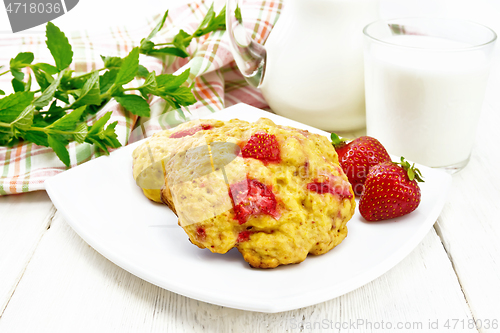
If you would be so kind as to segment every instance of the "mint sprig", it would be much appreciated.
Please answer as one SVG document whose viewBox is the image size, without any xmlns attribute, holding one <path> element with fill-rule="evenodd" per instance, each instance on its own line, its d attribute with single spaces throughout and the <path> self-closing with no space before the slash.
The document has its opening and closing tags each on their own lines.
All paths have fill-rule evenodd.
<svg viewBox="0 0 500 333">
<path fill-rule="evenodd" d="M 164 54 L 171 55 L 183 58 L 189 57 L 191 55 L 187 52 L 187 48 L 193 39 L 197 38 L 217 30 L 225 30 L 225 21 L 226 9 L 225 7 L 216 15 L 212 4 L 203 20 L 193 34 L 190 34 L 181 29 L 171 42 L 155 44 L 155 43 L 151 41 L 162 28 L 168 15 L 168 10 L 164 15 L 159 23 L 151 32 L 148 37 L 141 40 L 140 51 L 141 54 L 152 55 L 159 55 Z"/>
<path fill-rule="evenodd" d="M 101 56 L 103 63 L 102 68 L 95 69 L 87 73 L 75 73 L 70 67 L 74 61 L 72 47 L 64 33 L 50 21 L 46 26 L 46 44 L 56 64 L 36 63 L 34 54 L 30 52 L 21 52 L 11 59 L 8 66 L 0 66 L 0 76 L 11 73 L 14 92 L 0 99 L 0 145 L 14 144 L 20 140 L 52 148 L 61 161 L 68 167 L 71 163 L 67 145 L 73 141 L 80 143 L 86 142 L 107 153 L 109 148 L 117 148 L 121 146 L 115 131 L 117 121 L 107 125 L 112 113 L 106 113 L 91 126 L 87 126 L 87 119 L 112 99 L 116 100 L 120 105 L 133 114 L 143 117 L 149 117 L 151 111 L 147 101 L 152 95 L 161 97 L 185 119 L 182 108 L 193 104 L 197 101 L 192 93 L 193 85 L 188 86 L 189 69 L 179 75 L 151 73 L 139 63 L 139 54 L 153 55 L 160 54 L 168 54 L 181 57 L 189 57 L 187 49 L 192 39 L 225 27 L 225 8 L 216 16 L 212 6 L 197 30 L 191 35 L 181 30 L 169 44 L 155 44 L 151 41 L 164 26 L 169 11 L 146 38 L 142 40 L 140 46 L 134 48 L 124 58 L 113 56 Z M 135 78 L 139 84 L 134 87 L 129 86 Z M 0 95 L 5 95 L 4 91 L 0 89 Z M 37 81 L 34 89 L 32 82 Z"/>
</svg>

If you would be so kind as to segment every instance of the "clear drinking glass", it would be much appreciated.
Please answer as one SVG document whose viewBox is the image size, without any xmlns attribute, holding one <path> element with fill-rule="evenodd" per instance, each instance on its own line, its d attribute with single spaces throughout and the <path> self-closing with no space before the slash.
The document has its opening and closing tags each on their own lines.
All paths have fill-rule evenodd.
<svg viewBox="0 0 500 333">
<path fill-rule="evenodd" d="M 495 32 L 485 26 L 468 21 L 441 19 L 406 18 L 407 19 L 383 20 L 374 22 L 364 28 L 365 81 L 367 124 L 367 134 L 378 139 L 390 153 L 402 156 L 412 161 L 432 167 L 443 168 L 451 172 L 460 171 L 468 162 L 471 152 L 489 75 L 496 36 Z"/>
</svg>

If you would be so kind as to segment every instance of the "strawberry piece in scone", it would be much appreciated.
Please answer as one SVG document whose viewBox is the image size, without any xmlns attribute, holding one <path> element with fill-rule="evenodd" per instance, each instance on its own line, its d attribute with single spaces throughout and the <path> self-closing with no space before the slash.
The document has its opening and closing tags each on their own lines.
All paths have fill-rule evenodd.
<svg viewBox="0 0 500 333">
<path fill-rule="evenodd" d="M 213 126 L 208 124 L 201 124 L 201 125 L 187 129 L 179 131 L 171 135 L 170 138 L 180 138 L 188 136 L 191 136 L 200 131 L 205 130 L 209 130 L 213 128 Z"/>
<path fill-rule="evenodd" d="M 274 162 L 280 162 L 280 151 L 278 142 L 275 135 L 273 135 L 266 133 L 257 133 L 252 136 L 244 146 L 242 150 L 242 156 L 245 158 L 252 158 L 260 160 L 265 163 Z"/>
<path fill-rule="evenodd" d="M 277 218 L 279 215 L 277 211 L 277 202 L 275 196 L 270 187 L 269 187 L 254 179 L 243 180 L 230 186 L 229 194 L 234 204 L 235 218 L 238 220 L 239 224 L 243 224 L 252 216 L 267 214 Z"/>
</svg>

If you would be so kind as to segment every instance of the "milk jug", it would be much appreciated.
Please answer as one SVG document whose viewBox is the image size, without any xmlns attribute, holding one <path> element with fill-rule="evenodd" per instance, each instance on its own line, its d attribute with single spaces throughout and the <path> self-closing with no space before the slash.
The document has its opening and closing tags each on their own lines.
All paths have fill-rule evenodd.
<svg viewBox="0 0 500 333">
<path fill-rule="evenodd" d="M 264 45 L 258 44 L 248 36 L 240 19 L 234 15 L 237 5 L 244 19 L 244 5 L 236 0 L 226 0 L 226 28 L 228 32 L 233 55 L 240 70 L 251 85 L 259 88 L 270 107 L 276 114 L 328 131 L 350 131 L 365 127 L 365 102 L 364 97 L 362 33 L 363 27 L 378 18 L 379 7 L 378 0 L 287 0 L 283 2 L 284 8 L 277 22 Z"/>
</svg>

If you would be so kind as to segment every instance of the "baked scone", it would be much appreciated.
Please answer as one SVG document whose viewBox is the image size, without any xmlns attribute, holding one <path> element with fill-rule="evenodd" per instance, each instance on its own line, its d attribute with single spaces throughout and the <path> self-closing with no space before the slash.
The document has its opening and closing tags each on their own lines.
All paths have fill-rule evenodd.
<svg viewBox="0 0 500 333">
<path fill-rule="evenodd" d="M 214 253 L 225 253 L 236 246 L 251 267 L 268 268 L 302 262 L 309 253 L 317 255 L 326 253 L 340 243 L 347 235 L 346 222 L 354 215 L 355 202 L 351 187 L 338 162 L 337 155 L 328 138 L 301 130 L 276 125 L 268 119 L 262 118 L 254 124 L 239 120 L 224 122 L 202 120 L 203 124 L 190 122 L 150 139 L 150 150 L 164 156 L 163 173 L 165 180 L 160 199 L 174 209 L 179 219 L 179 224 L 187 233 L 191 242 L 201 248 L 207 248 Z M 145 166 L 139 163 L 136 171 L 136 161 L 144 161 L 144 148 L 134 153 L 134 176 Z"/>
</svg>

